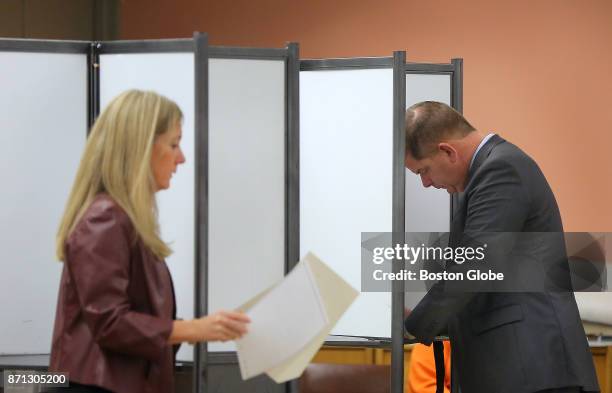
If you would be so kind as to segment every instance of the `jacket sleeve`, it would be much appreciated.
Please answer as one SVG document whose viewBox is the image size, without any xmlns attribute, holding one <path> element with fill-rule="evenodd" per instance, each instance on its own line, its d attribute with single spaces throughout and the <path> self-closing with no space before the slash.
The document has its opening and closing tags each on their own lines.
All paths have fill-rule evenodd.
<svg viewBox="0 0 612 393">
<path fill-rule="evenodd" d="M 499 160 L 485 164 L 473 179 L 475 186 L 469 191 L 467 213 L 464 230 L 456 246 L 461 247 L 474 247 L 481 243 L 477 233 L 486 236 L 496 232 L 521 232 L 529 212 L 529 205 L 528 194 L 516 169 L 509 163 Z M 429 345 L 436 336 L 446 329 L 450 319 L 464 308 L 473 298 L 476 292 L 457 291 L 447 290 L 448 283 L 440 281 L 433 286 L 405 320 L 405 329 L 423 343 Z M 446 266 L 449 272 L 459 272 L 467 268 L 467 264 L 461 265 L 451 263 Z"/>
<path fill-rule="evenodd" d="M 131 279 L 139 280 L 139 277 L 130 277 L 130 237 L 133 231 L 129 218 L 114 205 L 92 207 L 77 225 L 67 242 L 66 251 L 66 263 L 78 297 L 82 313 L 96 343 L 107 350 L 154 360 L 158 358 L 167 347 L 173 321 L 132 310 L 128 293 L 128 284 Z"/>
</svg>

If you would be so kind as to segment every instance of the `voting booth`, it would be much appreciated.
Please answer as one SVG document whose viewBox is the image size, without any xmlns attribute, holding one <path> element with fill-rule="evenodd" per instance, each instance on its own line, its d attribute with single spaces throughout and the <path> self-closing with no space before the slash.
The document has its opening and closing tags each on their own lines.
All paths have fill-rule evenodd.
<svg viewBox="0 0 612 393">
<path fill-rule="evenodd" d="M 302 60 L 300 78 L 300 252 L 313 251 L 357 288 L 361 287 L 360 251 L 356 244 L 361 244 L 361 232 L 447 232 L 450 228 L 451 201 L 445 190 L 423 189 L 419 178 L 404 168 L 405 135 L 404 118 L 406 108 L 420 101 L 431 100 L 445 102 L 461 112 L 462 60 L 456 59 L 449 64 L 423 64 L 406 62 L 405 52 L 395 52 L 394 57 Z M 391 292 L 362 292 L 334 329 L 327 344 L 343 346 L 388 345 L 392 342 L 392 391 L 403 391 L 403 323 L 404 307 L 413 307 L 425 293 L 405 292 L 399 285 Z"/>
<path fill-rule="evenodd" d="M 17 40 L 0 40 L 0 64 L 2 75 L 9 75 L 0 94 L 3 106 L 2 125 L 8 132 L 2 134 L 6 146 L 13 144 L 12 154 L 3 156 L 3 173 L 11 190 L 2 205 L 3 233 L 14 268 L 6 276 L 3 295 L 20 301 L 2 303 L 3 318 L 0 351 L 4 365 L 47 366 L 61 266 L 54 258 L 56 230 L 82 153 L 89 127 L 99 112 L 113 98 L 127 89 L 153 90 L 177 102 L 184 114 L 182 147 L 187 162 L 179 168 L 170 189 L 156 194 L 163 240 L 169 242 L 174 252 L 166 261 L 174 279 L 178 317 L 188 319 L 219 309 L 232 309 L 267 286 L 281 279 L 298 258 L 292 228 L 297 228 L 297 44 L 280 49 L 260 49 L 208 47 L 206 34 L 195 34 L 193 39 L 141 41 L 98 42 L 94 43 Z M 183 345 L 176 361 L 194 368 L 193 390 L 212 391 L 235 381 L 236 391 L 284 391 L 285 387 L 262 378 L 241 382 L 233 344 Z"/>
<path fill-rule="evenodd" d="M 285 243 L 292 215 L 288 212 L 291 195 L 288 185 L 293 182 L 288 168 L 294 160 L 287 148 L 297 141 L 292 127 L 291 96 L 295 83 L 290 80 L 297 52 L 295 44 L 283 49 L 254 49 L 215 47 L 202 48 L 198 54 L 202 63 L 194 63 L 194 54 L 173 52 L 190 43 L 183 41 L 102 44 L 100 56 L 100 88 L 101 108 L 110 99 L 126 89 L 134 88 L 154 90 L 175 100 L 185 112 L 182 146 L 187 162 L 180 168 L 171 189 L 159 194 L 158 200 L 163 238 L 175 243 L 174 254 L 166 260 L 174 278 L 179 316 L 186 319 L 193 318 L 194 298 L 198 316 L 221 309 L 233 309 L 268 286 L 281 279 L 287 271 L 290 248 Z M 263 388 L 279 389 L 263 379 L 242 382 L 239 377 L 234 343 L 199 344 L 194 354 L 189 345 L 183 345 L 176 360 L 193 363 L 195 379 L 194 386 L 203 386 L 211 392 L 236 380 L 235 391 Z M 207 118 L 199 133 L 194 134 L 194 95 L 200 98 L 201 119 Z"/>
<path fill-rule="evenodd" d="M 284 48 L 260 49 L 208 46 L 206 34 L 195 34 L 193 39 L 102 42 L 0 40 L 0 74 L 4 83 L 0 93 L 0 121 L 6 154 L 2 155 L 2 176 L 6 189 L 1 202 L 3 243 L 7 251 L 1 289 L 4 300 L 0 306 L 2 317 L 0 344 L 1 367 L 27 365 L 44 368 L 48 361 L 61 265 L 54 260 L 55 234 L 90 127 L 102 108 L 117 94 L 131 88 L 154 90 L 177 102 L 184 113 L 182 146 L 187 162 L 179 168 L 170 189 L 157 194 L 162 235 L 175 252 L 166 261 L 173 277 L 179 318 L 188 319 L 221 309 L 232 309 L 283 278 L 307 252 L 313 252 L 352 286 L 360 290 L 360 246 L 361 232 L 448 231 L 452 201 L 444 190 L 423 190 L 418 178 L 404 168 L 404 111 L 411 104 L 425 99 L 446 102 L 461 112 L 461 59 L 447 64 L 407 63 L 404 51 L 377 58 L 299 60 L 297 43 Z M 393 345 L 393 391 L 403 391 L 403 308 L 415 305 L 423 294 L 395 292 L 362 292 L 325 341 L 327 345 Z M 193 369 L 192 390 L 200 392 L 294 392 L 293 384 L 277 384 L 264 376 L 242 381 L 233 342 L 182 346 L 177 356 L 180 370 Z"/>
<path fill-rule="evenodd" d="M 0 215 L 2 223 L 0 229 L 5 256 L 1 281 L 2 301 L 0 307 L 2 318 L 0 325 L 0 355 L 32 355 L 49 353 L 60 276 L 62 265 L 55 261 L 55 236 L 74 175 L 85 143 L 90 115 L 88 97 L 88 43 L 40 43 L 35 46 L 29 42 L 9 47 L 0 43 L 0 77 L 2 81 L 0 92 L 0 108 L 1 140 L 5 150 L 0 159 L 3 187 Z"/>
</svg>

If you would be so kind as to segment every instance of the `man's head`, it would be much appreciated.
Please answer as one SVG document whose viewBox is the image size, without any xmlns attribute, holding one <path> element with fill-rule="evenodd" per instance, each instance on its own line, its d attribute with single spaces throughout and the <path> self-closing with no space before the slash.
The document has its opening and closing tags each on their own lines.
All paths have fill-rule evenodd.
<svg viewBox="0 0 612 393">
<path fill-rule="evenodd" d="M 416 104 L 407 109 L 406 116 L 406 145 L 405 164 L 407 168 L 420 176 L 424 187 L 432 186 L 445 189 L 450 193 L 463 191 L 469 168 L 471 158 L 476 148 L 482 139 L 482 134 L 476 131 L 462 115 L 446 104 L 430 101 L 425 101 Z"/>
</svg>

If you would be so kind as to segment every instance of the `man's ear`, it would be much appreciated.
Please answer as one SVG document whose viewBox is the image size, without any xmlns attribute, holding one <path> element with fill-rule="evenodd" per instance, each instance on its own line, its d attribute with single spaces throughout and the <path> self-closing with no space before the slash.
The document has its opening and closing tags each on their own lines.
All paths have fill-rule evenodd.
<svg viewBox="0 0 612 393">
<path fill-rule="evenodd" d="M 445 142 L 442 142 L 438 144 L 438 151 L 443 154 L 448 158 L 451 163 L 453 163 L 457 162 L 458 158 L 458 154 L 456 149 L 451 145 Z"/>
</svg>

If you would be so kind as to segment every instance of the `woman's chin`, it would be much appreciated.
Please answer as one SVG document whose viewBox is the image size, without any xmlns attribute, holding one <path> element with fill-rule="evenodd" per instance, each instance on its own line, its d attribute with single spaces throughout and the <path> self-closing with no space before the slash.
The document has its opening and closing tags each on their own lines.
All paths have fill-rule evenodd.
<svg viewBox="0 0 612 393">
<path fill-rule="evenodd" d="M 163 184 L 157 184 L 156 187 L 156 192 L 157 192 L 168 189 L 170 187 L 169 180 L 167 183 Z"/>
</svg>

